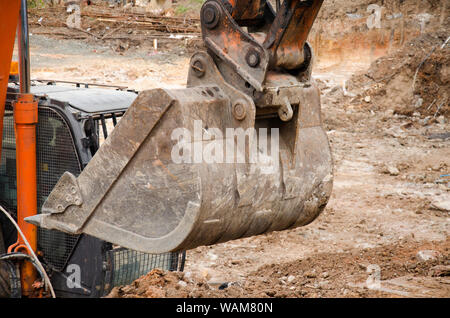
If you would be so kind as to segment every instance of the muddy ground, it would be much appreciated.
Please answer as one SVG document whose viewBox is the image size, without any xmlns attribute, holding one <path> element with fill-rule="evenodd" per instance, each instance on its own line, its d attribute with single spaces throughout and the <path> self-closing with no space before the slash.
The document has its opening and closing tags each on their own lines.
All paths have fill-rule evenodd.
<svg viewBox="0 0 450 318">
<path fill-rule="evenodd" d="M 377 52 L 370 44 L 368 50 L 375 53 L 368 58 L 363 45 L 357 50 L 346 50 L 341 46 L 334 57 L 326 58 L 323 48 L 313 73 L 322 91 L 322 112 L 335 160 L 335 179 L 332 197 L 323 214 L 314 222 L 306 227 L 254 237 L 188 251 L 184 273 L 151 272 L 131 285 L 113 289 L 111 297 L 450 297 L 449 267 L 450 263 L 450 129 L 448 105 L 448 45 L 441 46 L 449 35 L 447 10 L 441 1 L 424 1 L 422 8 L 434 14 L 427 23 L 419 24 L 415 33 L 411 31 L 401 40 Z M 157 50 L 132 46 L 120 53 L 104 41 L 73 40 L 35 34 L 31 36 L 33 78 L 45 78 L 125 85 L 138 90 L 160 87 L 180 88 L 185 86 L 189 60 L 189 51 L 184 42 Z M 359 38 L 361 43 L 378 43 L 374 38 L 384 36 L 385 29 L 363 31 L 363 25 L 347 38 Z M 406 60 L 405 46 L 424 37 L 430 40 L 415 50 L 409 64 L 398 66 L 398 60 Z M 401 2 L 400 11 L 409 17 L 424 13 L 410 1 Z M 353 14 L 354 19 L 365 12 L 365 1 L 361 1 L 361 6 L 348 12 L 336 10 L 336 21 L 341 21 L 343 15 Z M 406 98 L 396 98 L 396 91 L 403 92 L 413 86 L 414 76 L 420 64 L 416 79 L 420 86 L 432 88 L 413 90 Z M 336 34 L 313 40 L 335 44 L 322 47 L 336 47 Z M 370 78 L 374 73 L 386 72 L 386 77 Z M 403 48 L 403 57 L 396 55 Z M 344 57 L 357 62 L 351 64 Z"/>
</svg>

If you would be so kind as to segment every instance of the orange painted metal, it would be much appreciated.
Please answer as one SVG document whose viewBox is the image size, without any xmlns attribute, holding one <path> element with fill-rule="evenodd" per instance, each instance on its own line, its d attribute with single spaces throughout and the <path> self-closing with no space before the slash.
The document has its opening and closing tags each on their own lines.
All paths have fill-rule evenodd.
<svg viewBox="0 0 450 318">
<path fill-rule="evenodd" d="M 304 47 L 313 24 L 322 5 L 324 0 L 314 0 L 308 1 L 292 0 L 283 2 L 280 8 L 277 12 L 276 16 L 267 33 L 266 39 L 264 41 L 263 46 L 269 50 L 270 54 L 270 66 L 273 68 L 277 67 L 288 70 L 294 70 L 302 68 L 304 64 L 306 56 L 305 57 Z"/>
<path fill-rule="evenodd" d="M 292 1 L 291 4 L 292 15 L 291 20 L 286 29 L 279 28 L 276 22 L 272 25 L 276 27 L 277 36 L 276 34 L 278 46 L 274 45 L 272 48 L 272 56 L 275 57 L 276 63 L 277 66 L 287 69 L 294 69 L 300 66 L 303 62 L 303 48 L 306 42 L 311 29 L 323 3 L 323 0 L 314 0 L 311 5 L 300 5 L 301 1 Z"/>
<path fill-rule="evenodd" d="M 295 0 L 283 1 L 280 9 L 277 13 L 274 21 L 270 23 L 270 26 L 263 44 L 269 50 L 270 56 L 270 66 L 273 68 L 278 67 L 289 70 L 294 70 L 302 67 L 305 59 L 304 47 L 313 24 L 323 3 L 324 0 L 313 0 L 309 1 Z M 232 7 L 232 18 L 237 21 L 239 25 L 259 25 L 261 21 L 257 21 L 264 18 L 266 0 L 251 0 L 247 1 L 233 0 L 227 0 Z M 232 41 L 238 48 L 242 48 L 242 43 L 238 42 Z M 227 37 L 227 34 L 222 35 Z"/>
<path fill-rule="evenodd" d="M 32 94 L 21 94 L 14 106 L 14 111 L 16 146 L 17 188 L 17 223 L 33 250 L 37 250 L 37 227 L 25 222 L 23 218 L 37 214 L 36 154 L 36 137 L 37 111 L 37 104 Z M 17 64 L 11 64 L 21 4 L 21 0 L 0 0 L 0 156 L 1 149 L 6 93 L 10 72 L 17 74 Z M 30 262 L 23 262 L 21 266 L 22 295 L 29 296 L 35 294 L 34 284 L 37 276 L 35 268 Z M 30 254 L 22 238 L 19 234 L 17 242 L 8 248 L 8 252 L 21 252 Z"/>
<path fill-rule="evenodd" d="M 10 74 L 10 75 L 14 76 L 18 76 L 19 74 L 19 66 L 18 62 L 14 61 L 12 63 L 11 61 Z"/>
<path fill-rule="evenodd" d="M 15 125 L 16 147 L 17 181 L 17 223 L 27 239 L 32 249 L 36 252 L 37 246 L 37 227 L 24 221 L 24 218 L 37 214 L 37 192 L 36 169 L 36 125 L 38 121 L 38 103 L 31 94 L 22 94 L 14 105 L 14 119 Z M 32 264 L 28 262 L 23 262 L 21 269 L 22 292 L 24 296 L 34 294 L 35 288 L 32 286 L 36 279 L 36 272 Z M 29 253 L 22 238 L 19 236 L 14 250 L 20 252 Z"/>
<path fill-rule="evenodd" d="M 0 156 L 1 154 L 1 148 L 3 128 L 4 106 L 5 108 L 6 93 L 8 82 L 15 37 L 20 8 L 20 0 L 1 0 L 0 3 Z"/>
<path fill-rule="evenodd" d="M 232 15 L 235 20 L 251 20 L 255 19 L 262 18 L 264 11 L 262 10 L 264 1 L 262 0 L 258 0 L 240 1 L 234 0 L 230 1 L 230 3 L 233 8 Z"/>
</svg>

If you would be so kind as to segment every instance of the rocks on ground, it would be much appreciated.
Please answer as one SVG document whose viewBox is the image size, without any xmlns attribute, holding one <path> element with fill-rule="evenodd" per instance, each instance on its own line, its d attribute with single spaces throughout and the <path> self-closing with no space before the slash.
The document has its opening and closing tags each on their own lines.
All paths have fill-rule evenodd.
<svg viewBox="0 0 450 318">
<path fill-rule="evenodd" d="M 279 298 L 292 297 L 397 297 L 403 293 L 399 290 L 392 290 L 392 286 L 375 290 L 368 288 L 365 284 L 373 268 L 379 270 L 381 287 L 388 284 L 390 280 L 404 277 L 410 285 L 416 281 L 420 284 L 420 279 L 433 277 L 446 279 L 433 281 L 440 294 L 450 292 L 448 277 L 450 273 L 450 240 L 442 242 L 429 243 L 407 242 L 374 248 L 361 249 L 352 249 L 346 252 L 338 253 L 321 253 L 295 261 L 264 265 L 240 281 L 231 283 L 224 283 L 219 286 L 211 284 L 200 275 L 193 275 L 189 272 L 185 273 L 154 270 L 127 286 L 117 287 L 107 296 L 111 298 L 118 297 L 126 298 L 147 297 L 153 298 L 166 297 L 275 297 Z M 414 296 L 415 294 L 408 293 L 407 295 Z"/>
</svg>

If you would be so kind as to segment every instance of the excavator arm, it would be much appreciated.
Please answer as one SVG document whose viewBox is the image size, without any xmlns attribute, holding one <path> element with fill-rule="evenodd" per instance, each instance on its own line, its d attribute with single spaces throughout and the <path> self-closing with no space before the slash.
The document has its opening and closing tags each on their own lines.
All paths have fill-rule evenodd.
<svg viewBox="0 0 450 318">
<path fill-rule="evenodd" d="M 85 233 L 128 248 L 150 253 L 178 251 L 305 225 L 313 221 L 326 206 L 332 190 L 333 168 L 330 147 L 322 124 L 319 91 L 311 77 L 313 52 L 306 40 L 323 0 L 293 0 L 277 1 L 276 11 L 267 0 L 238 1 L 234 0 L 207 0 L 201 10 L 202 35 L 206 49 L 192 55 L 186 89 L 156 89 L 142 92 L 78 178 L 67 172 L 61 178 L 42 208 L 43 214 L 30 217 L 26 221 L 45 228 L 74 233 Z"/>
</svg>

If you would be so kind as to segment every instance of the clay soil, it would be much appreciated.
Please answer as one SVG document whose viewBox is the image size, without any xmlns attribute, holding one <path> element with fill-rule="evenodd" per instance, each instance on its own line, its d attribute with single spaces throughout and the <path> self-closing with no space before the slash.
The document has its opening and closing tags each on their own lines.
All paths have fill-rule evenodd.
<svg viewBox="0 0 450 318">
<path fill-rule="evenodd" d="M 448 73 L 450 50 L 447 41 L 449 34 L 448 13 L 440 1 L 424 1 L 423 6 L 412 7 L 410 1 L 400 2 L 408 6 L 402 11 L 407 18 L 425 12 L 434 16 L 424 29 L 408 33 L 403 42 L 398 41 L 368 61 L 357 58 L 368 51 L 346 50 L 343 46 L 333 59 L 326 59 L 323 48 L 313 74 L 322 92 L 322 114 L 335 160 L 335 177 L 333 193 L 329 204 L 318 219 L 306 227 L 248 238 L 188 251 L 185 269 L 183 273 L 154 270 L 128 286 L 116 287 L 108 297 L 450 297 L 450 177 L 450 131 L 448 102 L 449 82 Z M 47 78 L 117 84 L 140 90 L 159 87 L 180 88 L 185 86 L 190 54 L 183 41 L 157 51 L 147 48 L 130 46 L 119 53 L 108 42 L 83 39 L 63 39 L 59 36 L 31 35 L 33 78 Z M 362 27 L 346 34 L 370 43 L 375 35 L 383 36 L 383 30 L 368 31 Z M 345 14 L 366 14 L 366 2 L 352 1 L 352 12 L 341 12 L 341 5 L 333 17 L 340 22 Z M 338 35 L 328 34 L 328 38 L 313 38 L 322 43 L 333 43 Z M 346 64 L 342 55 L 361 63 Z M 332 20 L 319 20 L 324 27 Z M 388 7 L 390 14 L 398 9 Z M 414 20 L 405 18 L 406 24 Z"/>
</svg>

